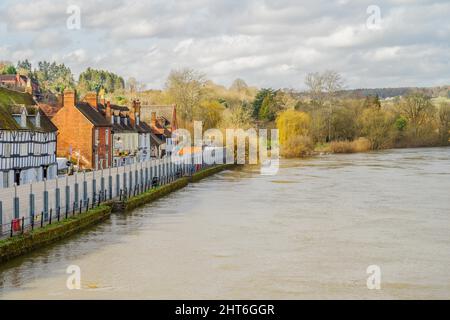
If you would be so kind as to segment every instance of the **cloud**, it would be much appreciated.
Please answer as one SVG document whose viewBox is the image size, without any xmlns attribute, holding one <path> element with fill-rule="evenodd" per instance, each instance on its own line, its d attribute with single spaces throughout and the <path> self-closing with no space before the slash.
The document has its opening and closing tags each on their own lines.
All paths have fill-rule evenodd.
<svg viewBox="0 0 450 320">
<path fill-rule="evenodd" d="M 244 78 L 249 83 L 260 86 L 302 88 L 305 75 L 309 72 L 333 69 L 343 74 L 349 87 L 373 86 L 436 85 L 450 83 L 449 47 L 450 27 L 448 16 L 450 4 L 447 0 L 377 0 L 382 19 L 380 30 L 369 30 L 366 26 L 368 6 L 374 4 L 368 0 L 355 1 L 345 0 L 266 0 L 194 0 L 190 1 L 172 0 L 139 1 L 135 0 L 65 0 L 61 1 L 39 0 L 7 0 L 0 6 L 2 46 L 0 52 L 3 60 L 29 59 L 34 62 L 50 58 L 68 64 L 77 74 L 87 67 L 104 68 L 128 77 L 134 77 L 154 87 L 162 87 L 171 68 L 191 67 L 207 74 L 213 80 L 228 86 L 235 78 Z M 67 30 L 67 5 L 79 5 L 81 12 L 82 30 Z"/>
</svg>

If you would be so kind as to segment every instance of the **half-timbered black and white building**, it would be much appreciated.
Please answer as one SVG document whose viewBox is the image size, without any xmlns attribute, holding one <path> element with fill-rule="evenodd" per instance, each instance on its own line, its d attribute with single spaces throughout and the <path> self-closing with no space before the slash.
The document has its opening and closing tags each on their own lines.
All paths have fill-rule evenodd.
<svg viewBox="0 0 450 320">
<path fill-rule="evenodd" d="M 0 106 L 0 187 L 7 188 L 15 185 L 20 185 L 32 182 L 55 178 L 57 174 L 56 148 L 57 138 L 57 128 L 43 112 L 39 108 L 37 105 L 19 105 L 11 104 Z"/>
</svg>

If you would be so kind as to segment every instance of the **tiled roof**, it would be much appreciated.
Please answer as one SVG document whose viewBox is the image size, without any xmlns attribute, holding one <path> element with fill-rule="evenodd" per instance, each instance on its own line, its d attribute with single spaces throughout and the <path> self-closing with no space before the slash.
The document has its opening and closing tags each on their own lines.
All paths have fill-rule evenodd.
<svg viewBox="0 0 450 320">
<path fill-rule="evenodd" d="M 16 75 L 8 74 L 4 74 L 6 75 L 0 75 L 0 81 L 15 81 L 16 79 Z"/>
<path fill-rule="evenodd" d="M 39 108 L 49 117 L 51 118 L 63 107 L 61 106 L 54 106 L 49 104 L 39 103 L 38 104 Z"/>
<path fill-rule="evenodd" d="M 53 132 L 57 131 L 57 127 L 53 124 L 43 111 L 39 109 L 35 102 L 29 94 L 25 93 L 21 93 L 3 88 L 0 88 L 0 129 L 5 130 L 29 130 L 41 132 Z M 25 128 L 21 127 L 14 118 L 15 115 L 21 115 L 23 108 L 25 108 L 28 115 Z M 35 119 L 38 111 L 40 114 L 40 127 L 35 127 Z"/>
<path fill-rule="evenodd" d="M 150 133 L 151 143 L 151 145 L 155 145 L 158 146 L 164 144 L 164 141 L 163 141 L 157 137 L 154 133 Z"/>
<path fill-rule="evenodd" d="M 110 127 L 111 125 L 109 121 L 98 111 L 85 102 L 80 102 L 76 104 L 77 109 L 93 124 L 96 126 L 101 127 Z"/>
</svg>

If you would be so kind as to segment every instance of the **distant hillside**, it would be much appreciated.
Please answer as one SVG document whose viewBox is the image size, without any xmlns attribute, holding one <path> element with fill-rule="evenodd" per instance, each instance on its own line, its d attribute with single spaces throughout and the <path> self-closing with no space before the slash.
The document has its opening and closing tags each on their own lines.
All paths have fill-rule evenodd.
<svg viewBox="0 0 450 320">
<path fill-rule="evenodd" d="M 432 97 L 446 97 L 450 98 L 450 86 L 443 86 L 439 87 L 422 88 L 414 87 L 390 88 L 357 89 L 349 90 L 345 90 L 340 93 L 341 96 L 346 97 L 360 97 L 373 96 L 378 95 L 382 99 L 403 96 L 413 91 L 418 91 L 423 93 Z"/>
</svg>

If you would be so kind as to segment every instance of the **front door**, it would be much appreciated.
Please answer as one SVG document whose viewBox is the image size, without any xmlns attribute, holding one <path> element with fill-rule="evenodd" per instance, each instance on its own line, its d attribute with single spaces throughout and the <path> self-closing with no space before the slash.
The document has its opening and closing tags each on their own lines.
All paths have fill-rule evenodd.
<svg viewBox="0 0 450 320">
<path fill-rule="evenodd" d="M 14 182 L 18 187 L 20 184 L 20 175 L 21 171 L 19 170 L 15 170 L 14 173 Z"/>
<path fill-rule="evenodd" d="M 47 175 L 48 168 L 49 167 L 45 166 L 43 168 L 43 181 L 44 179 L 47 180 L 48 173 Z"/>
</svg>

